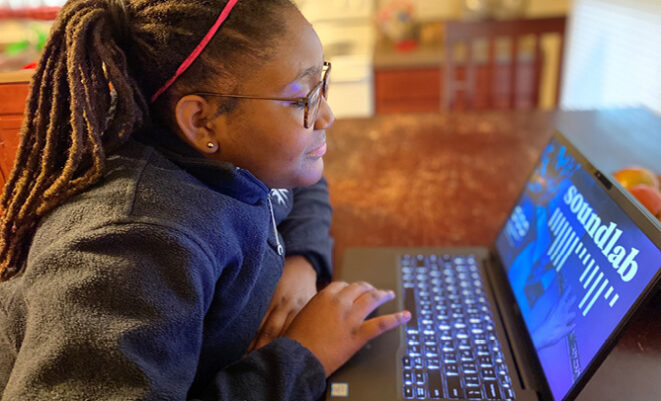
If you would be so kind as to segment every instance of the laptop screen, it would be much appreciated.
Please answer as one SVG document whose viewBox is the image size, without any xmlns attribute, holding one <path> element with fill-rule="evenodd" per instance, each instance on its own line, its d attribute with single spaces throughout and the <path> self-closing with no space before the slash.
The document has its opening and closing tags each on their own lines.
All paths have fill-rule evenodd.
<svg viewBox="0 0 661 401">
<path fill-rule="evenodd" d="M 496 240 L 496 246 L 505 267 L 510 284 L 517 301 L 554 399 L 559 400 L 564 398 L 633 304 L 661 267 L 661 252 L 609 196 L 598 181 L 571 156 L 566 146 L 554 138 L 545 149 L 515 208 Z"/>
</svg>

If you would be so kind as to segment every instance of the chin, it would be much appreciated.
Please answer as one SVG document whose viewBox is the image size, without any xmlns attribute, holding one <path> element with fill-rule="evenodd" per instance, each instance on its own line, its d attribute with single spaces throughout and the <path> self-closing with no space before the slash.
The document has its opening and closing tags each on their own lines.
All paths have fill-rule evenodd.
<svg viewBox="0 0 661 401">
<path fill-rule="evenodd" d="M 312 166 L 309 166 L 304 170 L 300 172 L 297 175 L 295 182 L 291 187 L 303 187 L 313 185 L 317 183 L 322 178 L 324 166 L 323 160 L 324 159 L 320 158 L 314 162 Z"/>
<path fill-rule="evenodd" d="M 282 173 L 277 176 L 263 177 L 258 177 L 268 188 L 288 189 L 313 185 L 317 183 L 322 177 L 324 166 L 323 159 L 320 158 L 311 163 L 305 163 L 296 170 Z"/>
</svg>

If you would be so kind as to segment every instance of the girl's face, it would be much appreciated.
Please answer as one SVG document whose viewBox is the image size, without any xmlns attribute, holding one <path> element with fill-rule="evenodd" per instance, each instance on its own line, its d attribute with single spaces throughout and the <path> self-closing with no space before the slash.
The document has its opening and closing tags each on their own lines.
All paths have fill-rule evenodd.
<svg viewBox="0 0 661 401">
<path fill-rule="evenodd" d="M 242 99 L 234 110 L 210 122 L 210 128 L 219 145 L 219 151 L 208 156 L 215 159 L 230 162 L 236 166 L 248 170 L 270 188 L 288 188 L 314 184 L 320 179 L 323 171 L 323 158 L 326 148 L 325 130 L 333 124 L 334 115 L 323 97 L 316 119 L 310 119 L 310 129 L 304 127 L 304 107 L 285 101 Z M 320 41 L 312 27 L 298 10 L 290 10 L 283 15 L 288 26 L 287 32 L 276 44 L 275 55 L 241 85 L 241 95 L 265 97 L 304 97 L 322 80 L 323 53 Z"/>
</svg>

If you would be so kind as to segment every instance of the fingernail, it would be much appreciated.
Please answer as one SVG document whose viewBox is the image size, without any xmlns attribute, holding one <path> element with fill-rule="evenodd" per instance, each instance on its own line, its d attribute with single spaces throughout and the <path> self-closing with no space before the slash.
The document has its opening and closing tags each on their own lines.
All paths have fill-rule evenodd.
<svg viewBox="0 0 661 401">
<path fill-rule="evenodd" d="M 395 296 L 395 292 L 392 290 L 388 290 L 388 294 L 389 296 L 394 298 Z"/>
<path fill-rule="evenodd" d="M 411 316 L 410 312 L 408 311 L 402 311 L 404 312 L 400 312 L 399 317 L 400 315 L 400 320 L 403 320 L 407 322 L 410 320 Z"/>
</svg>

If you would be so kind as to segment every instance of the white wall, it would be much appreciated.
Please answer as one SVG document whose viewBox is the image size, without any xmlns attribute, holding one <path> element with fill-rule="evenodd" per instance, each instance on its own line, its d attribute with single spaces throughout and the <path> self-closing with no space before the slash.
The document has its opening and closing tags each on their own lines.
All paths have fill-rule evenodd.
<svg viewBox="0 0 661 401">
<path fill-rule="evenodd" d="M 643 105 L 652 109 L 661 114 L 661 0 L 575 0 L 568 31 L 569 35 L 561 100 L 561 108 L 586 109 Z"/>
</svg>

